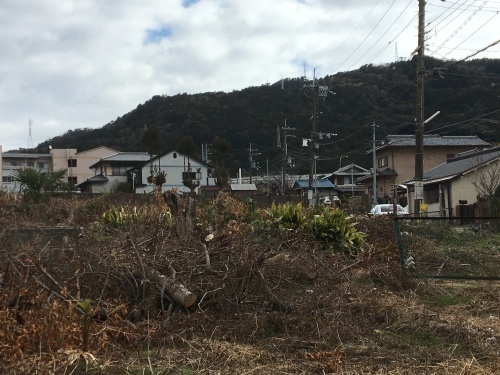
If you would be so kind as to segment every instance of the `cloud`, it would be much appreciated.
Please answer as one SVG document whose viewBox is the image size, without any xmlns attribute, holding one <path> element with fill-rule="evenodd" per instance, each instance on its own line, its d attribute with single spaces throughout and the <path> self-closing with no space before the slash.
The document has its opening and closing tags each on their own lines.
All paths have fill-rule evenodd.
<svg viewBox="0 0 500 375">
<path fill-rule="evenodd" d="M 279 80 L 283 77 L 298 77 L 303 75 L 305 64 L 310 79 L 314 68 L 318 77 L 358 67 L 364 64 L 389 62 L 395 59 L 395 42 L 400 57 L 408 58 L 416 46 L 416 21 L 417 3 L 413 0 L 407 11 L 402 12 L 408 2 L 397 2 L 388 10 L 392 0 L 381 0 L 377 2 L 320 0 L 183 0 L 152 0 L 145 2 L 126 0 L 38 0 L 25 7 L 25 2 L 17 0 L 3 0 L 0 12 L 0 114 L 3 150 L 27 146 L 29 118 L 33 124 L 32 132 L 34 145 L 72 129 L 100 127 L 135 108 L 154 95 L 236 90 Z M 464 56 L 490 42 L 496 33 L 497 16 L 456 50 L 452 49 L 495 13 L 484 8 L 464 24 L 472 13 L 455 14 L 428 33 L 428 49 L 437 50 L 436 58 L 451 51 L 449 58 Z M 445 9 L 430 3 L 426 16 L 432 27 L 446 17 Z M 396 25 L 377 43 L 378 38 L 396 18 Z M 498 48 L 478 56 L 500 57 Z M 456 30 L 457 34 L 441 47 L 439 46 Z M 386 11 L 385 22 L 374 28 Z M 400 34 L 396 35 L 406 24 L 410 26 Z M 366 42 L 353 53 L 365 38 Z M 373 50 L 363 56 L 371 46 Z"/>
</svg>

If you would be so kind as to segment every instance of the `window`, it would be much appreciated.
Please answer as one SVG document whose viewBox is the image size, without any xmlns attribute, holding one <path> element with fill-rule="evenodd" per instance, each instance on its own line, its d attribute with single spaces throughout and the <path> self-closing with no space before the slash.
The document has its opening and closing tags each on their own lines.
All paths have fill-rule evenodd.
<svg viewBox="0 0 500 375">
<path fill-rule="evenodd" d="M 77 159 L 68 159 L 68 168 L 75 167 L 77 167 Z"/>
<path fill-rule="evenodd" d="M 112 169 L 112 175 L 119 175 L 123 176 L 126 175 L 127 167 L 123 166 L 113 166 Z"/>
<path fill-rule="evenodd" d="M 344 176 L 337 176 L 337 185 L 342 185 L 346 184 L 344 182 Z"/>
<path fill-rule="evenodd" d="M 183 172 L 182 175 L 182 179 L 185 180 L 196 180 L 196 172 Z"/>
<path fill-rule="evenodd" d="M 26 164 L 27 167 L 32 167 L 30 168 L 34 167 L 34 162 L 32 161 L 27 161 Z"/>
<path fill-rule="evenodd" d="M 177 154 L 175 151 L 173 154 L 173 158 L 176 159 L 177 158 Z"/>
<path fill-rule="evenodd" d="M 41 162 L 37 163 L 37 166 L 39 170 L 48 169 L 48 164 L 46 163 L 39 163 Z"/>
<path fill-rule="evenodd" d="M 10 164 L 12 166 L 18 166 L 18 162 L 16 161 L 11 161 Z"/>
<path fill-rule="evenodd" d="M 385 157 L 379 158 L 378 161 L 378 168 L 380 168 L 384 167 L 388 165 L 388 158 L 386 155 Z"/>
<path fill-rule="evenodd" d="M 426 187 L 425 192 L 426 203 L 438 203 L 439 201 L 439 185 L 435 184 L 437 185 L 433 185 Z"/>
<path fill-rule="evenodd" d="M 77 184 L 77 177 L 75 176 L 69 176 L 68 179 L 68 184 L 73 185 L 73 186 Z"/>
<path fill-rule="evenodd" d="M 2 182 L 6 183 L 10 183 L 14 182 L 14 178 L 11 176 L 3 176 L 2 178 Z"/>
</svg>

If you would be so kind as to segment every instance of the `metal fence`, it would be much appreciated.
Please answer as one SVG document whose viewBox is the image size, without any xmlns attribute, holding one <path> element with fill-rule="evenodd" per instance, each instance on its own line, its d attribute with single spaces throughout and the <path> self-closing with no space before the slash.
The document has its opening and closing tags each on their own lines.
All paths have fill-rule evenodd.
<svg viewBox="0 0 500 375">
<path fill-rule="evenodd" d="M 479 218 L 455 217 L 394 217 L 394 224 L 401 265 L 412 277 L 456 279 L 500 280 L 500 217 L 483 217 Z"/>
</svg>

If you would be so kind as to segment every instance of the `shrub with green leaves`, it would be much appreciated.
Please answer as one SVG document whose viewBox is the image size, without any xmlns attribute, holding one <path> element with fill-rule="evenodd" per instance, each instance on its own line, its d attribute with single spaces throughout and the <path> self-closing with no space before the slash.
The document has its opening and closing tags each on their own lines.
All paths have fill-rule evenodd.
<svg viewBox="0 0 500 375">
<path fill-rule="evenodd" d="M 365 237 L 364 233 L 358 231 L 355 227 L 356 223 L 352 223 L 342 210 L 326 208 L 321 212 L 313 216 L 314 217 L 303 226 L 310 234 L 312 238 L 322 241 L 326 244 L 333 250 L 339 249 L 345 252 L 353 253 L 359 250 Z"/>
<path fill-rule="evenodd" d="M 302 212 L 302 203 L 295 204 L 285 204 L 276 206 L 275 202 L 273 201 L 270 212 L 272 219 L 273 224 L 277 225 L 281 228 L 288 229 L 297 229 L 301 227 L 305 222 L 305 218 Z"/>
<path fill-rule="evenodd" d="M 126 209 L 124 206 L 119 207 L 121 208 L 113 207 L 103 213 L 102 218 L 102 223 L 107 226 L 113 228 L 121 228 L 133 222 L 137 221 L 138 215 L 136 207 Z"/>
</svg>

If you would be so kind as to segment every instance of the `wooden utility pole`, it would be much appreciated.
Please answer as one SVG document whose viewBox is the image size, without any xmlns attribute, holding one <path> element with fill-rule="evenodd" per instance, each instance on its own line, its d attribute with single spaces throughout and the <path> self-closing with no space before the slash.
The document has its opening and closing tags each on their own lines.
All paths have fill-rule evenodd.
<svg viewBox="0 0 500 375">
<path fill-rule="evenodd" d="M 415 147 L 415 176 L 414 181 L 415 185 L 414 198 L 414 208 L 413 213 L 418 216 L 420 212 L 420 206 L 423 200 L 423 144 L 424 116 L 424 80 L 425 70 L 424 63 L 425 41 L 425 0 L 419 0 L 419 11 L 418 34 L 418 50 L 417 73 L 417 87 L 416 110 L 416 124 Z"/>
</svg>

